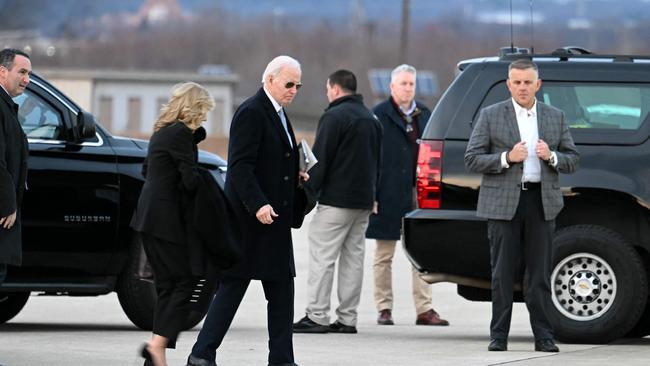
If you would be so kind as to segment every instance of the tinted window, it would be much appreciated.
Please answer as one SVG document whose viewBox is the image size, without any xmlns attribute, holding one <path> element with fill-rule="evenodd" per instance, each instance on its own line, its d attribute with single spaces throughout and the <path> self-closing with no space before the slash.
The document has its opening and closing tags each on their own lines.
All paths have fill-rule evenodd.
<svg viewBox="0 0 650 366">
<path fill-rule="evenodd" d="M 581 83 L 571 83 L 551 82 L 545 81 L 538 93 L 538 98 L 542 98 L 545 103 L 564 111 L 567 120 L 572 129 L 617 130 L 638 130 L 647 118 L 650 108 L 650 85 L 642 84 L 633 84 Z M 481 104 L 481 108 L 504 100 L 510 97 L 505 82 L 501 82 L 492 87 Z"/>
<path fill-rule="evenodd" d="M 609 129 L 638 130 L 647 117 L 650 100 L 650 87 L 646 85 L 574 84 L 551 83 L 542 87 L 542 93 L 545 102 L 565 111 L 567 120 L 572 128 Z"/>
<path fill-rule="evenodd" d="M 26 90 L 23 94 L 14 98 L 14 100 L 19 106 L 18 117 L 24 131 L 28 138 L 48 140 L 57 140 L 62 138 L 63 125 L 61 116 L 58 110 L 54 109 L 51 105 L 30 90 Z"/>
</svg>

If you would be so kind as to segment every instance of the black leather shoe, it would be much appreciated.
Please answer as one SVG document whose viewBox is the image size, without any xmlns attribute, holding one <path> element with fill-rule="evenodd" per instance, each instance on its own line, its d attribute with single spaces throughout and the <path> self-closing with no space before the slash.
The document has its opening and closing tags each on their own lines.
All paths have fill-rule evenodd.
<svg viewBox="0 0 650 366">
<path fill-rule="evenodd" d="M 339 322 L 340 321 L 337 321 L 329 325 L 329 333 L 334 333 L 356 334 L 357 330 L 355 326 L 349 326 Z"/>
<path fill-rule="evenodd" d="M 488 347 L 488 351 L 507 351 L 507 341 L 506 339 L 494 338 L 496 339 L 491 339 Z"/>
<path fill-rule="evenodd" d="M 187 361 L 187 365 L 185 366 L 217 366 L 215 362 L 199 358 L 196 357 L 190 354 Z"/>
<path fill-rule="evenodd" d="M 145 360 L 143 366 L 153 366 L 152 356 L 151 355 L 147 348 L 148 344 L 147 343 L 143 343 L 140 350 L 140 354 Z"/>
<path fill-rule="evenodd" d="M 557 347 L 552 339 L 541 339 L 535 341 L 535 351 L 548 352 L 559 352 L 559 348 Z"/>
<path fill-rule="evenodd" d="M 319 324 L 313 321 L 306 315 L 305 317 L 301 319 L 297 322 L 293 324 L 292 329 L 293 327 L 293 333 L 327 333 L 330 331 L 328 326 Z"/>
</svg>

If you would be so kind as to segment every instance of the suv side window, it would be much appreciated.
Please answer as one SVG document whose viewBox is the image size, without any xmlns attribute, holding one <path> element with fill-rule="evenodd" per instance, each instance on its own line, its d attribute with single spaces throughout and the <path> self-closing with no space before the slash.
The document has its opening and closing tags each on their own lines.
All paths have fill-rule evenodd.
<svg viewBox="0 0 650 366">
<path fill-rule="evenodd" d="M 637 144 L 645 140 L 650 132 L 650 123 L 643 123 L 649 119 L 650 107 L 650 84 L 644 84 L 604 83 L 600 82 L 586 83 L 575 83 L 544 81 L 540 90 L 537 95 L 545 103 L 564 111 L 566 119 L 571 127 L 573 136 L 576 143 L 604 143 Z M 496 84 L 489 90 L 476 113 L 474 120 L 478 117 L 478 111 L 483 108 L 506 99 L 510 97 L 505 80 Z"/>
<path fill-rule="evenodd" d="M 14 98 L 14 101 L 20 106 L 18 112 L 18 118 L 27 138 L 45 140 L 58 140 L 62 139 L 63 123 L 63 119 L 59 111 L 54 108 L 48 103 L 30 90 L 26 90 L 23 94 Z"/>
<path fill-rule="evenodd" d="M 620 85 L 589 83 L 591 84 L 546 83 L 549 85 L 543 85 L 541 90 L 545 103 L 552 105 L 564 111 L 571 128 L 638 130 L 647 117 L 650 100 L 650 86 L 641 84 Z"/>
</svg>

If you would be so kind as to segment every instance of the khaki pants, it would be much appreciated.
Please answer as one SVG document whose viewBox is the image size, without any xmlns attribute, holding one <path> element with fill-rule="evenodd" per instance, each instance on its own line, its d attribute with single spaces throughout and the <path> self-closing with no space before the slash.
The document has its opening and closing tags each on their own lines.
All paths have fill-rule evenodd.
<svg viewBox="0 0 650 366">
<path fill-rule="evenodd" d="M 362 286 L 365 249 L 365 234 L 371 210 L 341 208 L 319 204 L 310 225 L 308 234 L 310 251 L 306 314 L 313 321 L 321 325 L 328 325 L 330 321 L 329 313 L 335 266 L 338 258 L 337 295 L 340 304 L 336 310 L 338 321 L 349 326 L 356 326 L 357 320 L 357 310 L 360 300 Z"/>
<path fill-rule="evenodd" d="M 376 240 L 376 248 L 373 267 L 374 273 L 374 298 L 378 311 L 393 308 L 392 273 L 392 261 L 394 256 L 396 241 L 386 240 Z M 432 301 L 431 286 L 419 277 L 419 273 L 415 268 L 411 266 L 412 276 L 412 294 L 414 301 L 417 315 L 432 309 Z"/>
</svg>

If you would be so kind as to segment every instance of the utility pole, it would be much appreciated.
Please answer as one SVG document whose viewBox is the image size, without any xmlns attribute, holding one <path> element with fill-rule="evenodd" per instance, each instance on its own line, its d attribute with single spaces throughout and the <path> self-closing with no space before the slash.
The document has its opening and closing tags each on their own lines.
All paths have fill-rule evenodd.
<svg viewBox="0 0 650 366">
<path fill-rule="evenodd" d="M 400 34 L 399 55 L 399 59 L 400 63 L 407 63 L 408 57 L 408 32 L 410 25 L 410 0 L 402 0 L 402 6 L 401 29 Z"/>
</svg>

